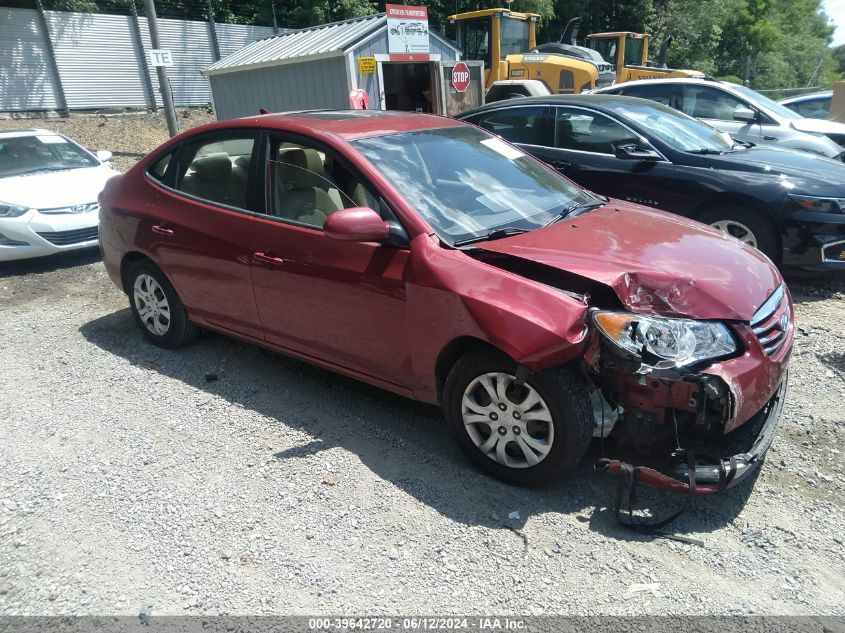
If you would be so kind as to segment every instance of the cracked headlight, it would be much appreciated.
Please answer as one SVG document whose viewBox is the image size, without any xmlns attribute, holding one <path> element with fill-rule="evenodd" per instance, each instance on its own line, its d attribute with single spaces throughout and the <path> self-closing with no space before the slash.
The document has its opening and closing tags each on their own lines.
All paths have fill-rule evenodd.
<svg viewBox="0 0 845 633">
<path fill-rule="evenodd" d="M 813 196 L 809 196 L 801 194 L 789 194 L 790 198 L 801 207 L 807 210 L 818 212 L 835 213 L 842 213 L 845 208 L 845 198 L 828 198 Z"/>
<path fill-rule="evenodd" d="M 5 217 L 17 217 L 25 213 L 30 209 L 28 207 L 0 202 L 0 218 Z"/>
<path fill-rule="evenodd" d="M 603 335 L 612 343 L 650 365 L 658 361 L 668 361 L 676 367 L 727 356 L 737 350 L 736 341 L 723 323 L 682 319 L 645 316 L 622 312 L 599 311 L 594 314 L 594 322 Z"/>
</svg>

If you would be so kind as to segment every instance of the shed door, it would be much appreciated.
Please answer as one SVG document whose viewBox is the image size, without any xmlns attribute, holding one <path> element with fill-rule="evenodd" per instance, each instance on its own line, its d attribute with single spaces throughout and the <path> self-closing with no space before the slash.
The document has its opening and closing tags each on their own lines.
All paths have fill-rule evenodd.
<svg viewBox="0 0 845 633">
<path fill-rule="evenodd" d="M 478 107 L 484 104 L 484 65 L 482 61 L 444 61 L 438 63 L 438 86 L 440 94 L 441 106 L 440 114 L 448 116 L 456 116 L 462 113 Z M 464 91 L 460 92 L 453 83 L 452 78 L 454 67 L 460 63 L 465 64 L 469 71 L 469 82 Z"/>
</svg>

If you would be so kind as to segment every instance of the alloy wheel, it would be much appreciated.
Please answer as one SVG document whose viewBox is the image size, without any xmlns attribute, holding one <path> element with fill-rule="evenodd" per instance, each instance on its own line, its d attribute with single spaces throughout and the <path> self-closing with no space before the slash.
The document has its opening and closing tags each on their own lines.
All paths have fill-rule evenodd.
<svg viewBox="0 0 845 633">
<path fill-rule="evenodd" d="M 480 375 L 469 383 L 463 395 L 461 411 L 465 430 L 477 448 L 489 458 L 508 468 L 527 468 L 537 465 L 548 455 L 554 440 L 554 428 L 551 411 L 539 393 L 527 383 L 518 386 L 513 375 L 500 372 L 492 372 Z"/>
<path fill-rule="evenodd" d="M 151 275 L 141 274 L 135 279 L 133 295 L 135 306 L 140 320 L 149 331 L 158 336 L 164 336 L 168 332 L 171 322 L 171 312 L 168 300 L 160 284 Z"/>
<path fill-rule="evenodd" d="M 750 246 L 758 248 L 757 240 L 753 231 L 747 226 L 735 220 L 722 220 L 711 223 L 712 226 Z"/>
</svg>

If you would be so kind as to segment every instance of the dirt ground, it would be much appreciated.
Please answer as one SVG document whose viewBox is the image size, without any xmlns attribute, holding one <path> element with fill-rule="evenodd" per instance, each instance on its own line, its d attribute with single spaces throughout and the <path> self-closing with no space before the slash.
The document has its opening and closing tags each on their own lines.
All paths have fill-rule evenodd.
<svg viewBox="0 0 845 633">
<path fill-rule="evenodd" d="M 618 527 L 611 511 L 615 481 L 591 469 L 598 445 L 576 473 L 552 489 L 526 490 L 506 486 L 475 471 L 450 442 L 440 411 L 220 336 L 208 335 L 175 352 L 148 345 L 132 321 L 126 297 L 110 283 L 95 251 L 0 266 L 0 614 L 136 614 L 148 603 L 156 614 L 320 614 L 357 613 L 480 614 L 845 614 L 845 413 L 845 278 L 791 280 L 798 329 L 783 420 L 757 483 L 714 498 L 699 498 L 671 529 L 704 541 L 703 547 L 635 534 Z M 159 116 L 37 122 L 41 126 L 62 131 L 91 148 L 115 150 L 120 168 L 167 137 Z M 205 121 L 209 115 L 191 110 L 183 125 Z M 0 121 L 0 128 L 17 127 L 21 122 Z"/>
</svg>

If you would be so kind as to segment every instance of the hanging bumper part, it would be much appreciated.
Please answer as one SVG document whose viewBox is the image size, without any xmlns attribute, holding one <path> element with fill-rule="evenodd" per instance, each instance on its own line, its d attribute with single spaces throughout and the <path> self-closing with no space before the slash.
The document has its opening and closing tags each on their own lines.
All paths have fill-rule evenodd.
<svg viewBox="0 0 845 633">
<path fill-rule="evenodd" d="M 726 457 L 711 458 L 705 451 L 697 451 L 695 460 L 688 460 L 686 454 L 696 449 L 690 449 L 673 454 L 673 464 L 667 473 L 643 466 L 635 467 L 619 460 L 603 458 L 596 461 L 593 468 L 615 476 L 624 476 L 626 472 L 635 471 L 637 482 L 663 491 L 684 494 L 714 494 L 738 485 L 756 472 L 762 465 L 773 440 L 782 411 L 787 382 L 785 377 L 778 389 L 766 405 L 758 413 L 757 425 L 752 419 L 745 423 L 758 430 L 749 449 Z M 690 463 L 695 472 L 690 478 Z M 731 434 L 725 436 L 727 442 Z M 744 430 L 740 428 L 735 433 Z"/>
</svg>

